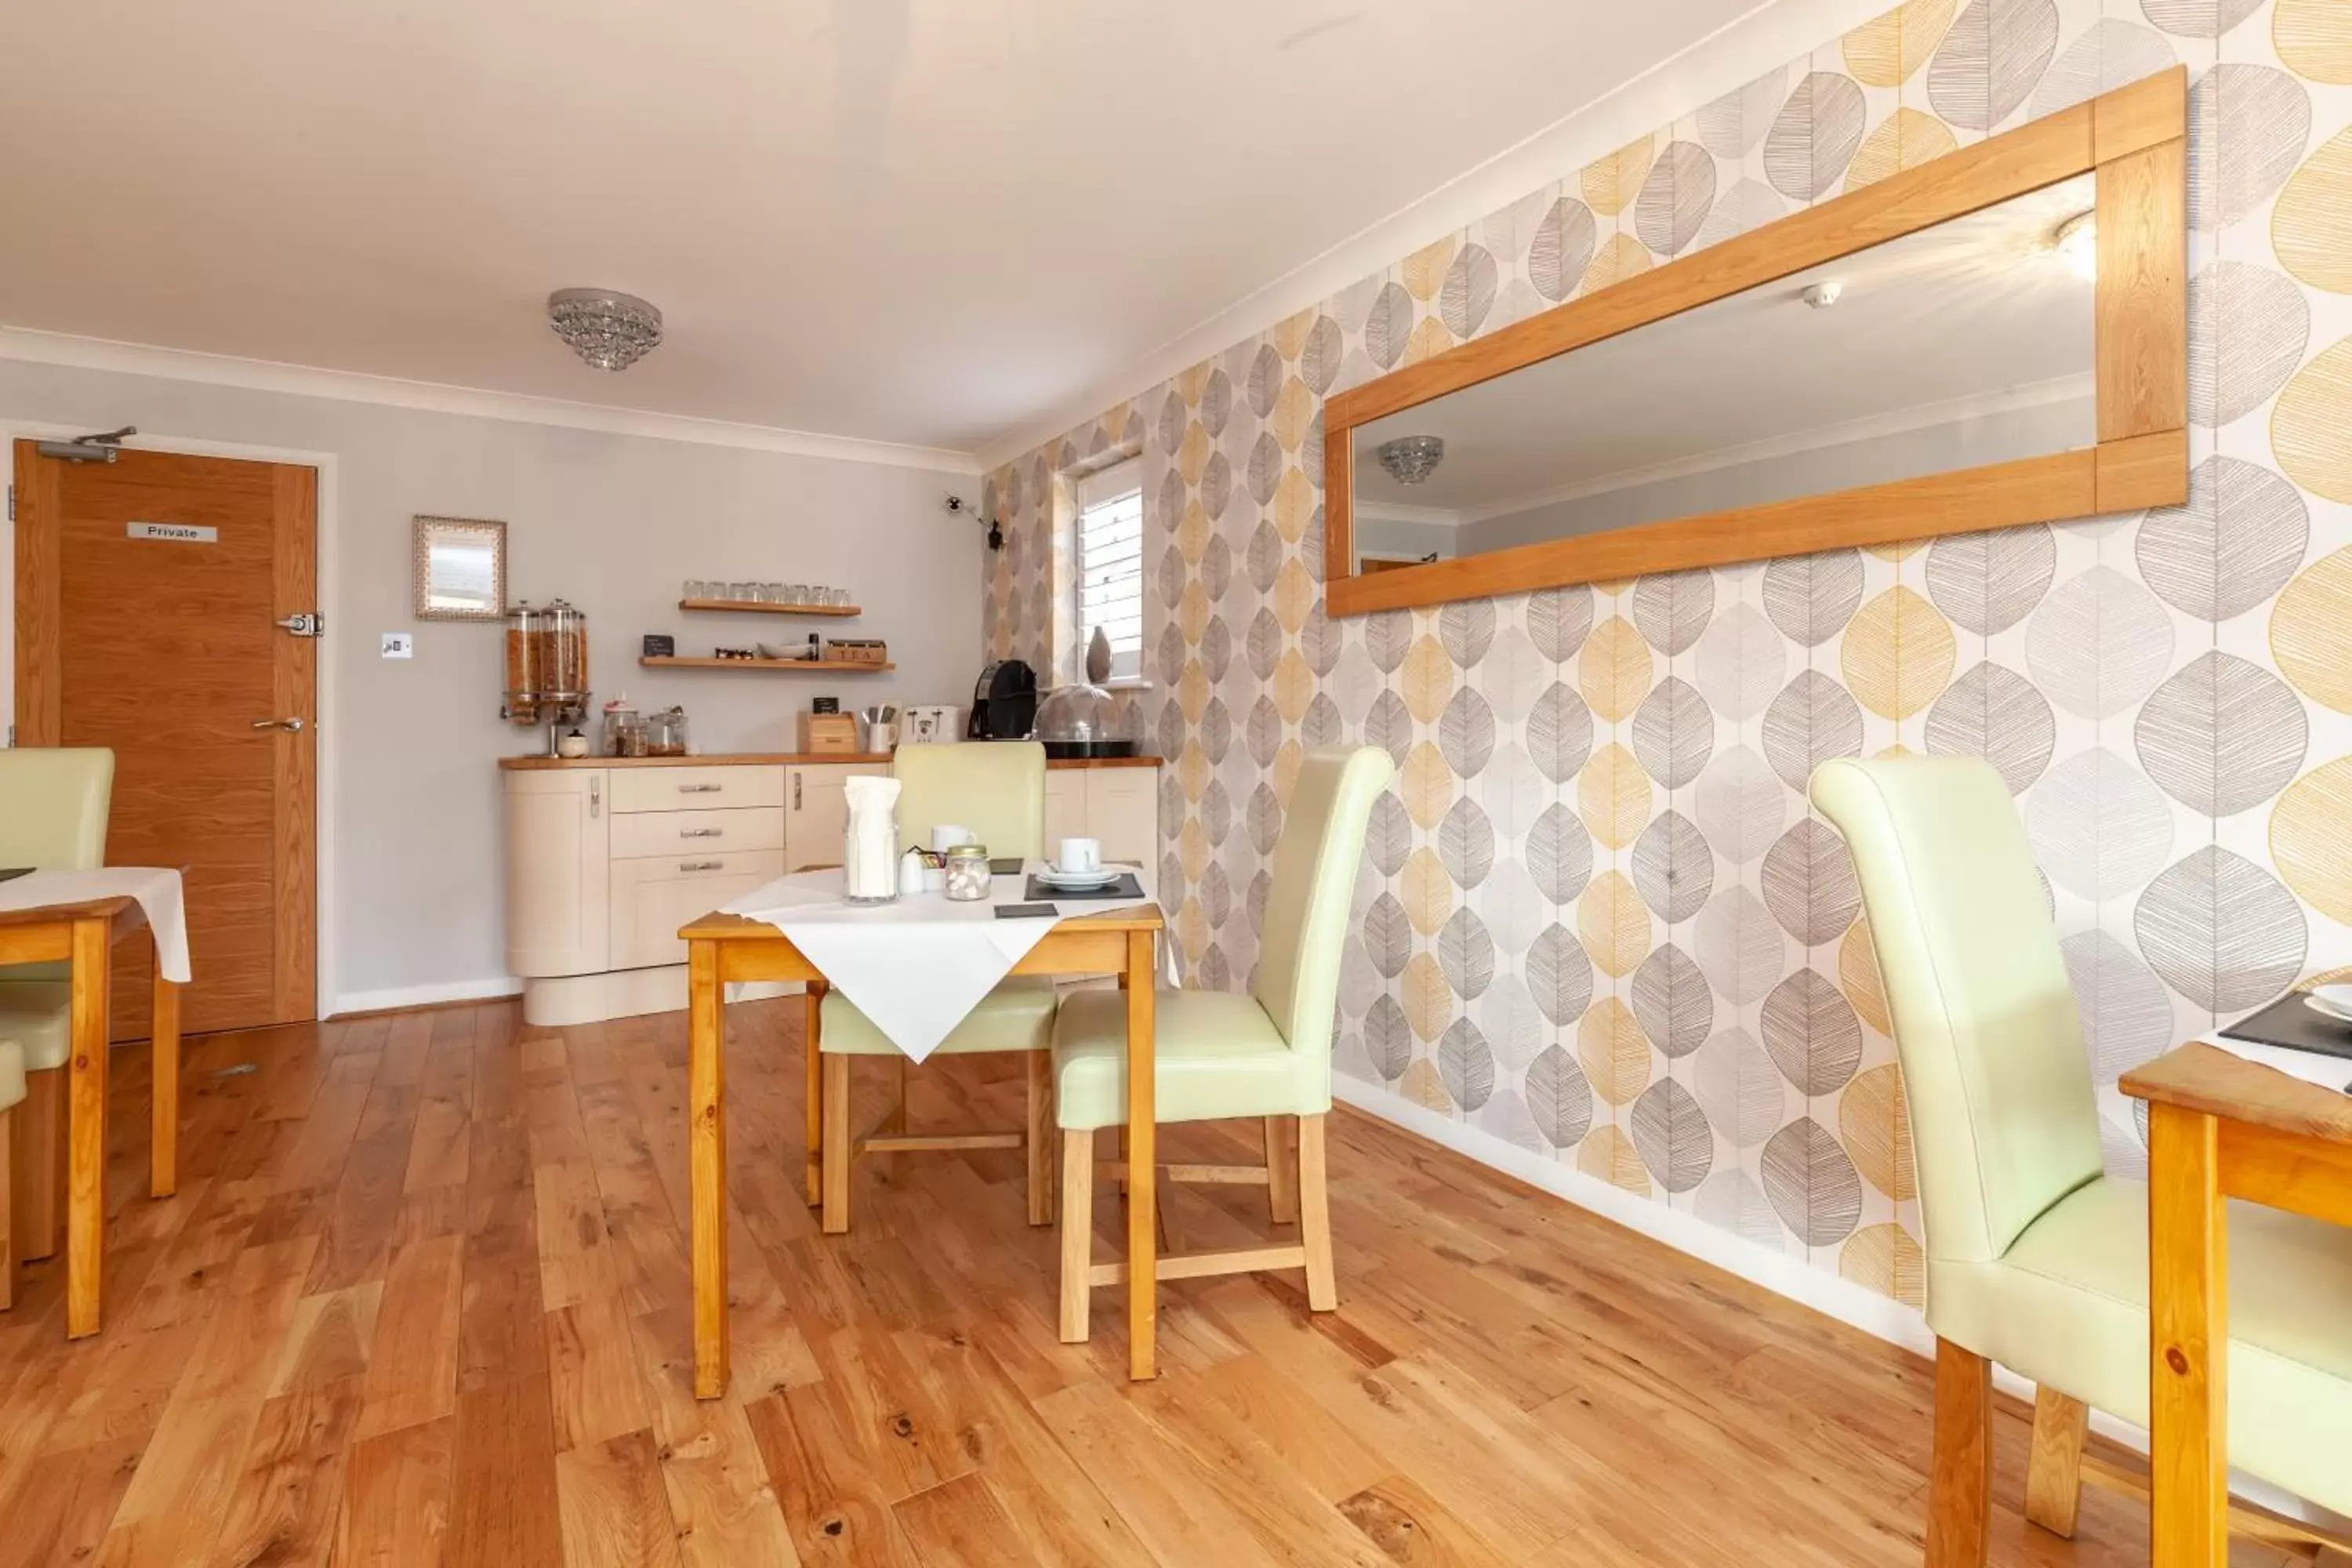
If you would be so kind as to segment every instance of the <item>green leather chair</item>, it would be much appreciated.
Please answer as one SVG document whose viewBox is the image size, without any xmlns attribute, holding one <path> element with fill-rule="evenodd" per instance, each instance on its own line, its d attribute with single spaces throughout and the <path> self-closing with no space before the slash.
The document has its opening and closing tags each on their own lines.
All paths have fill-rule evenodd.
<svg viewBox="0 0 2352 1568">
<path fill-rule="evenodd" d="M 1915 758 L 1825 763 L 1811 778 L 1812 802 L 1851 846 L 1888 1004 L 1905 1084 L 1925 1236 L 1927 1319 L 1938 1342 L 1935 1455 L 1927 1560 L 1936 1566 L 1984 1563 L 1990 1475 L 1990 1363 L 1997 1362 L 2040 1384 L 2027 1517 L 2063 1536 L 2073 1533 L 2086 1405 L 2145 1427 L 2148 1419 L 2148 1221 L 2145 1184 L 2105 1174 L 2088 1056 L 2039 874 L 2007 788 L 1992 766 L 1971 759 Z M 2232 1204 L 2230 1217 L 2229 1454 L 2240 1468 L 2332 1510 L 2352 1513 L 2352 1231 L 2260 1206 Z"/>
<path fill-rule="evenodd" d="M 20 1054 L 25 1103 L 12 1143 L 14 1233 L 18 1255 L 30 1259 L 52 1256 L 62 1241 L 64 1218 L 67 1096 L 65 1069 L 70 1054 L 69 967 L 64 962 L 0 967 L 0 1045 L 13 1045 Z M 87 869 L 104 865 L 114 753 L 104 748 L 0 748 L 0 868 Z"/>
<path fill-rule="evenodd" d="M 12 1205 L 12 1152 L 16 1138 L 16 1108 L 26 1097 L 23 1051 L 14 1041 L 0 1041 L 0 1311 L 13 1307 L 14 1279 L 16 1260 L 16 1228 Z"/>
<path fill-rule="evenodd" d="M 1302 761 L 1274 858 L 1256 980 L 1251 994 L 1163 989 L 1155 995 L 1155 1107 L 1159 1123 L 1258 1118 L 1265 1130 L 1264 1167 L 1191 1168 L 1212 1180 L 1265 1182 L 1276 1222 L 1299 1221 L 1300 1245 L 1243 1250 L 1193 1274 L 1244 1272 L 1305 1264 L 1310 1309 L 1328 1311 L 1338 1305 L 1327 1200 L 1324 1118 L 1330 1106 L 1330 1058 L 1338 984 L 1352 900 L 1370 814 L 1395 769 L 1384 750 L 1310 750 Z M 1076 992 L 1064 1002 L 1055 1027 L 1053 1051 L 1056 1117 L 1064 1134 L 1061 1217 L 1061 1338 L 1072 1343 L 1088 1337 L 1095 1132 L 1126 1121 L 1126 1001 L 1116 990 Z M 1298 1119 L 1296 1164 L 1291 1163 L 1284 1134 L 1290 1118 Z"/>
<path fill-rule="evenodd" d="M 1048 977 L 1013 976 L 998 985 L 937 1047 L 934 1056 L 1026 1053 L 1028 1114 L 1024 1131 L 908 1135 L 906 1131 L 907 1058 L 853 1003 L 835 993 L 823 994 L 812 1035 L 822 1066 L 815 1077 L 822 1122 L 811 1134 L 824 1153 L 820 1194 L 823 1230 L 836 1235 L 849 1228 L 850 1163 L 856 1154 L 931 1149 L 1027 1148 L 1028 1222 L 1042 1226 L 1052 1220 L 1052 1171 L 1044 1130 L 1050 1125 L 1051 1079 L 1046 1067 L 1057 991 Z M 902 783 L 898 809 L 902 847 L 929 847 L 932 827 L 950 824 L 969 827 L 994 858 L 1043 858 L 1046 752 L 1034 741 L 907 745 L 894 753 L 893 774 Z M 853 1144 L 849 1140 L 850 1061 L 856 1057 L 884 1058 L 894 1065 L 896 1102 L 882 1129 Z"/>
</svg>

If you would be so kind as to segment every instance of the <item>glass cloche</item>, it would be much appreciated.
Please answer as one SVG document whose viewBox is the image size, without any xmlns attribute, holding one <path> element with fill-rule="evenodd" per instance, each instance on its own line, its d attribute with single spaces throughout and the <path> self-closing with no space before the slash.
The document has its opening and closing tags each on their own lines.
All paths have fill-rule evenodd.
<svg viewBox="0 0 2352 1568">
<path fill-rule="evenodd" d="M 1078 682 L 1051 690 L 1038 702 L 1032 736 L 1045 745 L 1048 758 L 1130 757 L 1138 752 L 1139 719 L 1133 705 L 1098 686 Z"/>
</svg>

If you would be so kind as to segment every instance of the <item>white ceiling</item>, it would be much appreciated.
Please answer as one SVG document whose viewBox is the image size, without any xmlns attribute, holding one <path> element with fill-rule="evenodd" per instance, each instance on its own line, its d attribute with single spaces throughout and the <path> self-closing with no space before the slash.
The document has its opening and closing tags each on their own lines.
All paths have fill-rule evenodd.
<svg viewBox="0 0 2352 1568">
<path fill-rule="evenodd" d="M 1097 0 L 13 0 L 0 11 L 0 324 L 175 349 L 964 451 L 1046 417 L 1248 296 L 1775 0 L 1162 0 L 1147 5 Z M 669 341 L 622 376 L 587 370 L 547 331 L 543 297 L 571 284 L 641 293 L 665 310 Z"/>
<path fill-rule="evenodd" d="M 2068 268 L 2049 247 L 2058 225 L 2095 205 L 2095 176 L 2088 174 L 1622 334 L 1370 423 L 1355 432 L 1357 495 L 1370 507 L 1433 509 L 1431 521 L 1465 521 L 1757 455 L 1772 447 L 1799 449 L 1904 426 L 1905 411 L 1932 411 L 1948 419 L 2004 405 L 2088 397 L 2094 372 L 2094 285 Z M 1379 468 L 1375 448 L 1383 441 L 1421 433 L 1443 437 L 1448 448 L 1438 468 L 1421 485 L 1402 485 Z M 1812 282 L 1837 282 L 1844 289 L 1835 306 L 1817 310 L 1801 298 Z"/>
</svg>

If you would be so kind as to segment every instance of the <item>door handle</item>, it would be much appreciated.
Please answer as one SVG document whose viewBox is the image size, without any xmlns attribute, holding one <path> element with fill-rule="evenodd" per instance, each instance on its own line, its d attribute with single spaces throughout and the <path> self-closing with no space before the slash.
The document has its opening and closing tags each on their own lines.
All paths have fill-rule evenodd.
<svg viewBox="0 0 2352 1568">
<path fill-rule="evenodd" d="M 683 784 L 677 786 L 678 792 L 685 794 L 698 794 L 719 793 L 722 791 L 724 786 L 719 783 Z"/>
<path fill-rule="evenodd" d="M 705 860 L 679 862 L 679 871 L 687 873 L 724 869 L 725 864 L 724 860 Z"/>
<path fill-rule="evenodd" d="M 257 731 L 267 730 L 281 730 L 289 732 L 299 733 L 306 728 L 305 721 L 300 716 L 284 719 L 268 719 L 251 721 L 250 728 Z"/>
<path fill-rule="evenodd" d="M 723 836 L 723 829 L 716 827 L 683 828 L 679 833 L 680 838 L 716 838 Z"/>
</svg>

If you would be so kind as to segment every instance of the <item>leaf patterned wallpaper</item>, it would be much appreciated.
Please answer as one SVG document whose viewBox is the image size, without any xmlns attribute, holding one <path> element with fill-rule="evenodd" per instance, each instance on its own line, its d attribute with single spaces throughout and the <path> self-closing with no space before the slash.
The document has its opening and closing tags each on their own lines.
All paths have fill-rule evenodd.
<svg viewBox="0 0 2352 1568">
<path fill-rule="evenodd" d="M 1986 755 L 2012 789 L 2043 869 L 2090 1045 L 2112 1168 L 2144 1171 L 2143 1132 L 2114 1082 L 2124 1070 L 2352 956 L 2352 5 L 2341 0 L 1914 0 L 1174 378 L 988 478 L 1010 536 L 983 588 L 989 651 L 1071 668 L 1066 473 L 1110 449 L 1139 446 L 1146 467 L 1146 728 L 1163 755 L 1161 884 L 1189 984 L 1242 988 L 1255 963 L 1271 850 L 1302 747 L 1360 741 L 1390 749 L 1401 775 L 1375 818 L 1340 994 L 1337 1064 L 1348 1076 L 1906 1301 L 1918 1300 L 1922 1259 L 1904 1100 L 1853 872 L 1841 840 L 1808 812 L 1801 786 L 1822 758 L 1903 751 Z M 2176 62 L 2191 72 L 2193 497 L 2184 507 L 1332 622 L 1320 603 L 1323 395 Z"/>
</svg>

